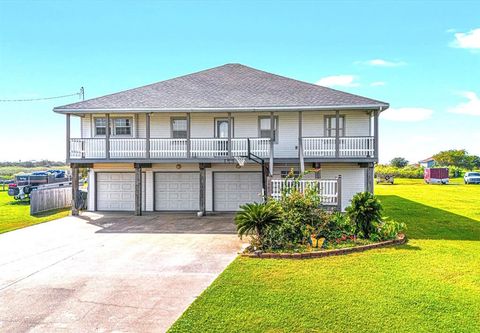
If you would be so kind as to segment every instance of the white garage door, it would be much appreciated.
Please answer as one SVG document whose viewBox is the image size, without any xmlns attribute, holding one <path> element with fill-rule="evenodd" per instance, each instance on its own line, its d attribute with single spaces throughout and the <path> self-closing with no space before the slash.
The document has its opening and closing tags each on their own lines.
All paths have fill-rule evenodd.
<svg viewBox="0 0 480 333">
<path fill-rule="evenodd" d="M 185 172 L 181 173 L 171 172 L 159 172 L 155 174 L 155 210 L 166 211 L 199 211 L 199 172 Z"/>
<path fill-rule="evenodd" d="M 96 202 L 96 210 L 103 211 L 134 211 L 135 207 L 135 173 L 96 173 L 96 193 L 97 197 Z M 143 173 L 142 178 L 142 197 L 143 205 L 142 209 L 145 209 L 145 176 Z"/>
<path fill-rule="evenodd" d="M 237 211 L 242 204 L 253 202 L 261 202 L 262 180 L 262 176 L 260 172 L 216 172 L 214 175 L 214 211 Z"/>
</svg>

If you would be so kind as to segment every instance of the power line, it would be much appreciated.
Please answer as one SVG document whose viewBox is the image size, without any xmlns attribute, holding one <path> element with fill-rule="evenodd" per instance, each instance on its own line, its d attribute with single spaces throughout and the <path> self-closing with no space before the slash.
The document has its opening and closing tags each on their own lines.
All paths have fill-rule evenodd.
<svg viewBox="0 0 480 333">
<path fill-rule="evenodd" d="M 85 88 L 81 87 L 79 92 L 71 94 L 49 97 L 38 98 L 22 99 L 0 99 L 0 102 L 23 102 L 38 101 L 56 99 L 70 97 L 75 96 L 79 96 L 80 99 L 84 100 L 84 89 Z"/>
</svg>

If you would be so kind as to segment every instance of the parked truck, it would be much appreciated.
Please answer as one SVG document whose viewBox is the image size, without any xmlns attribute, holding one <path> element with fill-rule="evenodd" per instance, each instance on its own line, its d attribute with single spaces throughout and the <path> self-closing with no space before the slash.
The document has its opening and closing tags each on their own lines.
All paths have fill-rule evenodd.
<svg viewBox="0 0 480 333">
<path fill-rule="evenodd" d="M 425 183 L 430 184 L 448 184 L 449 182 L 449 169 L 447 168 L 425 168 L 424 173 L 424 179 Z"/>
<path fill-rule="evenodd" d="M 63 170 L 50 170 L 46 171 L 38 171 L 30 173 L 23 173 L 15 175 L 13 183 L 9 184 L 8 195 L 13 196 L 17 200 L 28 199 L 31 192 L 39 187 L 58 186 L 68 185 L 70 182 L 70 176 Z"/>
</svg>

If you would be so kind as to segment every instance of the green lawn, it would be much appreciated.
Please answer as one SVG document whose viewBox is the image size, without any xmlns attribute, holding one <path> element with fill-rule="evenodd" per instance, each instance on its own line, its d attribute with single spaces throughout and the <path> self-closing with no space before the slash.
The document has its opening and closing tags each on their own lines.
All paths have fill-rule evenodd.
<svg viewBox="0 0 480 333">
<path fill-rule="evenodd" d="M 61 217 L 68 216 L 70 210 L 59 210 L 46 213 L 35 216 L 30 216 L 30 208 L 27 202 L 14 200 L 13 197 L 8 196 L 7 191 L 0 191 L 0 234 L 6 232 L 36 224 L 53 220 Z"/>
<path fill-rule="evenodd" d="M 480 186 L 455 184 L 446 186 L 436 185 L 424 185 L 420 180 L 399 180 L 396 185 L 378 185 L 376 191 L 384 205 L 387 215 L 408 224 L 409 243 L 399 247 L 380 249 L 344 256 L 298 261 L 284 260 L 237 258 L 193 304 L 171 328 L 172 332 L 406 332 L 480 332 Z"/>
</svg>

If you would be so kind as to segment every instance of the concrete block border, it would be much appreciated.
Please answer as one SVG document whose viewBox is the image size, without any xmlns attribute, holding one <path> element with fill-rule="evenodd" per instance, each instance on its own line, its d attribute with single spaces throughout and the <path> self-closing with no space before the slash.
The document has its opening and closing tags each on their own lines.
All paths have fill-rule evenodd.
<svg viewBox="0 0 480 333">
<path fill-rule="evenodd" d="M 241 256 L 244 257 L 264 259 L 304 259 L 319 258 L 331 256 L 343 255 L 351 253 L 361 252 L 372 249 L 385 247 L 395 245 L 401 245 L 406 243 L 406 236 L 403 234 L 399 234 L 396 239 L 365 245 L 361 245 L 354 247 L 339 249 L 334 249 L 330 250 L 309 252 L 301 253 L 268 253 L 264 252 L 250 253 L 242 253 Z"/>
</svg>

